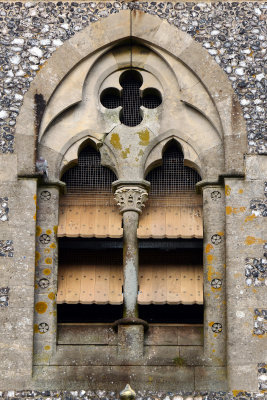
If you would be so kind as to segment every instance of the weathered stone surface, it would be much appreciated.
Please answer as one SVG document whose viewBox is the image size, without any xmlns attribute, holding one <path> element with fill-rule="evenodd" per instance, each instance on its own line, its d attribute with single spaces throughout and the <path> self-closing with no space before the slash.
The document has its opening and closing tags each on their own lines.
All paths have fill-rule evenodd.
<svg viewBox="0 0 267 400">
<path fill-rule="evenodd" d="M 266 144 L 264 120 L 265 94 L 264 58 L 266 54 L 266 39 L 263 34 L 266 6 L 264 2 L 237 2 L 204 3 L 180 2 L 26 2 L 18 3 L 0 2 L 1 54 L 0 146 L 2 154 L 0 158 L 0 228 L 0 388 L 11 392 L 0 392 L 0 398 L 60 398 L 66 400 L 74 398 L 96 399 L 117 398 L 119 394 L 108 390 L 120 391 L 129 381 L 137 393 L 138 398 L 174 400 L 205 399 L 263 399 L 266 388 L 266 198 Z M 181 143 L 187 164 L 197 169 L 203 178 L 213 181 L 204 183 L 204 268 L 205 282 L 204 351 L 203 347 L 202 327 L 174 326 L 154 326 L 143 336 L 139 335 L 137 359 L 118 358 L 117 335 L 107 327 L 61 326 L 57 329 L 56 312 L 57 270 L 57 229 L 59 185 L 51 180 L 59 179 L 63 166 L 75 160 L 80 147 L 90 136 L 101 148 L 102 162 L 117 171 L 117 166 L 127 160 L 127 178 L 144 178 L 145 172 L 159 163 L 166 144 L 173 136 Z M 132 62 L 144 72 L 144 77 L 163 94 L 162 112 L 144 111 L 144 120 L 149 126 L 149 146 L 143 131 L 132 129 L 135 140 L 121 136 L 111 143 L 109 133 L 119 121 L 119 109 L 112 114 L 102 110 L 97 96 L 108 82 L 106 71 L 117 88 L 120 74 L 112 74 L 130 66 L 128 44 L 121 51 L 113 47 L 117 40 L 128 38 L 131 32 L 140 38 L 132 53 Z M 35 161 L 42 152 L 47 155 L 49 179 L 46 183 L 35 172 Z M 127 142 L 138 152 L 130 157 Z M 129 350 L 126 339 L 123 344 L 125 356 Z M 238 390 L 258 391 L 262 393 L 243 393 Z M 39 127 L 41 144 L 36 146 Z M 118 152 L 107 152 L 115 144 Z M 217 392 L 229 388 L 233 393 Z M 137 153 L 144 147 L 143 157 Z M 57 392 L 58 388 L 73 391 Z M 35 392 L 19 391 L 33 388 Z M 95 393 L 88 391 L 105 388 Z"/>
</svg>

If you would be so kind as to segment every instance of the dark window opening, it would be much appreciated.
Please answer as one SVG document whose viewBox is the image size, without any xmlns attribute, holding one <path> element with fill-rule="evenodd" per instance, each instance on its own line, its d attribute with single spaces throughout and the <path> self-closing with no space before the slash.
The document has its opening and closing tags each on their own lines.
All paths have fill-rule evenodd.
<svg viewBox="0 0 267 400">
<path fill-rule="evenodd" d="M 161 92 L 154 88 L 147 88 L 141 93 L 140 89 L 143 83 L 143 79 L 141 74 L 137 71 L 132 69 L 123 72 L 120 77 L 119 81 L 122 88 L 121 92 L 115 88 L 107 88 L 103 90 L 100 96 L 100 102 L 105 108 L 112 109 L 122 106 L 122 110 L 120 112 L 120 120 L 122 124 L 132 127 L 140 124 L 143 118 L 142 116 L 140 107 L 143 106 L 146 108 L 151 109 L 157 108 L 162 102 Z"/>
<path fill-rule="evenodd" d="M 187 204 L 196 192 L 196 183 L 200 181 L 201 179 L 200 175 L 193 169 L 184 165 L 184 156 L 182 151 L 178 145 L 174 142 L 171 142 L 163 154 L 162 165 L 151 170 L 145 178 L 151 183 L 150 192 L 150 197 L 167 197 L 171 196 L 177 198 L 177 201 L 182 200 Z"/>
<path fill-rule="evenodd" d="M 116 175 L 108 168 L 101 166 L 101 160 L 100 153 L 90 146 L 86 146 L 80 153 L 78 159 L 78 165 L 71 168 L 64 173 L 61 180 L 66 183 L 67 191 L 68 195 L 82 196 L 86 195 L 95 197 L 108 194 L 112 196 L 112 182 L 117 179 Z"/>
<path fill-rule="evenodd" d="M 113 323 L 118 319 L 122 318 L 123 312 L 123 305 L 111 305 L 110 304 L 104 305 L 93 304 L 89 305 L 85 304 L 58 304 L 57 309 L 57 313 L 58 323 Z"/>
<path fill-rule="evenodd" d="M 139 318 L 143 319 L 149 323 L 164 324 L 203 324 L 203 305 L 185 305 L 181 304 L 177 305 L 171 305 L 167 304 L 163 305 L 156 305 L 140 305 L 138 309 L 139 311 Z"/>
<path fill-rule="evenodd" d="M 71 239 L 65 238 L 59 240 L 59 281 L 58 300 L 64 298 L 63 303 L 58 305 L 58 323 L 111 323 L 123 316 L 123 289 L 122 244 L 122 240 L 94 239 Z M 170 240 L 171 246 L 163 248 L 158 240 L 141 240 L 142 245 L 139 251 L 140 268 L 139 274 L 139 298 L 139 317 L 151 323 L 176 324 L 201 324 L 203 320 L 203 304 L 168 304 L 169 298 L 167 292 L 170 279 L 176 280 L 174 274 L 178 272 L 181 283 L 180 291 L 184 290 L 182 280 L 187 274 L 187 265 L 191 271 L 191 275 L 187 277 L 187 289 L 191 279 L 193 285 L 196 284 L 192 268 L 198 265 L 202 256 L 201 241 L 187 241 L 190 246 L 186 249 L 175 244 L 176 240 Z M 73 292 L 62 297 L 62 280 L 67 284 L 68 290 Z M 164 285 L 164 297 L 161 299 L 162 294 L 154 294 Z M 87 284 L 92 288 L 90 293 L 82 293 Z M 92 302 L 92 304 L 81 304 L 80 299 L 85 302 Z M 109 304 L 117 300 L 119 304 Z M 151 304 L 155 301 L 163 304 Z M 106 304 L 95 304 L 99 301 Z M 75 290 L 79 296 L 75 298 Z M 102 294 L 97 292 L 102 289 Z M 171 301 L 176 300 L 173 296 Z M 144 302 L 150 304 L 140 304 Z M 177 268 L 173 268 L 175 264 Z"/>
</svg>

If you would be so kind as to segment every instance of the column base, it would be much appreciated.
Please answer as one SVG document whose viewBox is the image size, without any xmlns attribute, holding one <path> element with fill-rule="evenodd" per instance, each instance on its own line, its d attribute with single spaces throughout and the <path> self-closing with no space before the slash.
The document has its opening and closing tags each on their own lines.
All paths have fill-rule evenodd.
<svg viewBox="0 0 267 400">
<path fill-rule="evenodd" d="M 148 330 L 149 326 L 147 322 L 139 318 L 135 317 L 124 317 L 126 318 L 122 318 L 114 322 L 112 327 L 117 333 L 119 325 L 141 325 L 144 327 L 144 331 Z"/>
</svg>

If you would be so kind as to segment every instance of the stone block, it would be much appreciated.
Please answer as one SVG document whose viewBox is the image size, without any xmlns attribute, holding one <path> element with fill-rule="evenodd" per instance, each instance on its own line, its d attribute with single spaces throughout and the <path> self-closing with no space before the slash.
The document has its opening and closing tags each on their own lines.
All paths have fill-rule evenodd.
<svg viewBox="0 0 267 400">
<path fill-rule="evenodd" d="M 113 327 L 86 325 L 71 325 L 59 324 L 57 332 L 58 332 L 58 344 L 61 345 L 79 344 L 98 345 L 115 345 L 117 341 L 117 335 L 112 328 Z"/>
<path fill-rule="evenodd" d="M 0 182 L 9 182 L 16 181 L 17 177 L 17 155 L 13 154 L 6 154 L 0 156 Z"/>
<path fill-rule="evenodd" d="M 185 366 L 200 366 L 205 365 L 205 358 L 203 346 L 180 346 L 180 357 L 183 361 Z"/>
<path fill-rule="evenodd" d="M 202 346 L 203 344 L 203 327 L 199 326 L 186 326 L 182 327 L 178 327 L 178 345 L 181 346 Z"/>
<path fill-rule="evenodd" d="M 101 365 L 106 366 L 111 364 L 115 365 L 118 363 L 117 356 L 117 347 L 115 346 L 92 345 L 90 346 L 68 345 L 68 346 L 59 345 L 55 354 L 52 358 L 50 362 L 51 365 L 66 366 L 79 366 L 77 369 L 79 370 L 81 366 L 92 365 Z"/>
<path fill-rule="evenodd" d="M 144 352 L 144 329 L 143 325 L 118 325 L 118 357 L 123 360 L 128 360 L 126 361 L 142 359 Z"/>
<path fill-rule="evenodd" d="M 196 366 L 195 369 L 195 390 L 204 391 L 223 391 L 227 390 L 227 386 L 226 369 L 225 367 L 208 367 Z"/>
<path fill-rule="evenodd" d="M 262 180 L 266 173 L 267 167 L 267 157 L 263 157 L 259 155 L 253 154 L 247 154 L 245 159 L 246 179 L 251 180 Z"/>
<path fill-rule="evenodd" d="M 165 346 L 170 345 L 174 346 L 178 344 L 178 328 L 173 326 L 150 326 L 148 330 L 145 334 L 145 345 L 148 346 Z"/>
<path fill-rule="evenodd" d="M 228 380 L 228 384 L 229 390 L 242 391 L 247 391 L 258 392 L 257 362 L 253 362 L 249 363 L 246 363 L 242 365 L 228 366 L 227 372 Z"/>
<path fill-rule="evenodd" d="M 146 346 L 145 349 L 145 353 L 144 355 L 146 360 L 146 364 L 149 365 L 165 365 L 176 366 L 176 360 L 181 358 L 180 357 L 180 347 L 178 346 Z M 186 364 L 182 364 L 182 366 L 186 366 Z"/>
<path fill-rule="evenodd" d="M 165 366 L 161 367 L 153 366 L 119 366 L 81 366 L 78 368 L 74 366 L 55 366 L 43 367 L 39 366 L 34 369 L 32 388 L 39 390 L 40 386 L 44 390 L 56 390 L 60 387 L 64 387 L 65 390 L 81 390 L 81 383 L 84 390 L 93 390 L 97 388 L 109 388 L 109 390 L 116 390 L 120 391 L 129 381 L 133 388 L 142 390 L 174 391 L 178 390 L 190 391 L 194 391 L 194 372 L 193 368 L 187 367 L 177 367 Z"/>
</svg>

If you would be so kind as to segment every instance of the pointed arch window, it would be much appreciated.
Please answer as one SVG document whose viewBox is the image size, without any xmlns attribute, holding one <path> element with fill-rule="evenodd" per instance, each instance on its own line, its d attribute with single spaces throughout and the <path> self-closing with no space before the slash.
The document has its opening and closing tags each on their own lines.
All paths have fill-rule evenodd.
<svg viewBox="0 0 267 400">
<path fill-rule="evenodd" d="M 146 178 L 151 184 L 151 191 L 147 205 L 141 217 L 138 232 L 140 257 L 138 302 L 140 306 L 140 315 L 152 323 L 165 314 L 170 321 L 177 322 L 177 309 L 169 306 L 162 314 L 162 305 L 166 306 L 181 305 L 180 310 L 181 321 L 189 315 L 185 306 L 203 304 L 203 279 L 201 253 L 202 249 L 202 197 L 195 192 L 195 185 L 200 179 L 198 173 L 185 165 L 182 150 L 174 143 L 170 143 L 163 155 L 162 166 L 156 168 L 149 173 Z M 112 195 L 111 186 L 112 182 L 117 179 L 114 173 L 100 164 L 100 154 L 88 145 L 80 152 L 77 165 L 69 169 L 62 177 L 67 187 L 66 194 L 62 196 L 60 201 L 59 238 L 60 238 L 58 304 L 107 305 L 108 314 L 115 320 L 114 314 L 122 312 L 120 308 L 111 307 L 123 304 L 122 243 L 122 234 L 121 217 Z M 200 310 L 190 308 L 196 313 L 193 322 L 201 322 Z M 93 306 L 90 310 L 91 315 L 95 315 Z M 157 306 L 161 306 L 161 310 L 156 312 Z M 84 315 L 79 317 L 79 311 L 77 317 L 84 319 Z M 148 309 L 147 305 L 155 305 Z M 67 317 L 72 313 L 65 313 Z M 190 322 L 191 317 L 185 321 Z"/>
</svg>

